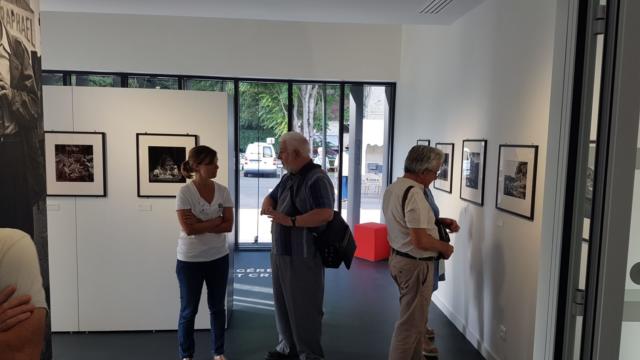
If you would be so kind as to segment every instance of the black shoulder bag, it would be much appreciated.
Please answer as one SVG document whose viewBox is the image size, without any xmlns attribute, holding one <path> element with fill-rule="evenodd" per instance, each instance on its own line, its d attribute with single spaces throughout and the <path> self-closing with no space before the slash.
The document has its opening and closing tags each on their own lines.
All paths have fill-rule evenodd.
<svg viewBox="0 0 640 360">
<path fill-rule="evenodd" d="M 339 268 L 343 261 L 346 268 L 350 269 L 351 264 L 356 249 L 356 245 L 350 228 L 339 212 L 334 210 L 332 220 L 327 223 L 321 231 L 311 231 L 315 239 L 315 244 L 322 260 L 323 266 L 329 268 Z M 296 198 L 294 191 L 295 184 L 290 185 L 290 192 L 291 202 L 297 215 L 302 213 L 294 202 Z"/>
</svg>

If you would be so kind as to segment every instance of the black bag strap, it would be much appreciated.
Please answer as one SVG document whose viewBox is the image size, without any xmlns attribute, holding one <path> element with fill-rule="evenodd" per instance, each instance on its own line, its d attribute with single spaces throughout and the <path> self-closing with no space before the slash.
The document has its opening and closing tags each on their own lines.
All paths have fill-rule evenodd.
<svg viewBox="0 0 640 360">
<path fill-rule="evenodd" d="M 295 200 L 295 193 L 294 189 L 296 185 L 296 181 L 292 181 L 292 183 L 289 188 L 290 192 L 290 200 L 294 210 L 295 214 L 295 215 L 299 215 L 302 214 L 302 213 L 297 206 Z M 302 182 L 305 179 L 301 179 Z"/>
<path fill-rule="evenodd" d="M 408 198 L 410 191 L 415 187 L 412 185 L 406 188 L 403 194 L 402 201 L 403 216 L 406 216 L 406 202 Z"/>
</svg>

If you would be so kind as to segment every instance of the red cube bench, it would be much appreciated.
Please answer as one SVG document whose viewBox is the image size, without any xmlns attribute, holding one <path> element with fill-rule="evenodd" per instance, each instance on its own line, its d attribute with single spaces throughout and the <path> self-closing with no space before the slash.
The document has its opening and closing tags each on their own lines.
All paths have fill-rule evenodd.
<svg viewBox="0 0 640 360">
<path fill-rule="evenodd" d="M 385 224 L 373 223 L 364 223 L 360 224 L 356 224 L 354 228 L 354 237 L 357 247 L 355 254 L 356 257 L 372 261 L 377 261 L 387 259 L 390 254 L 390 247 L 387 238 L 387 228 Z"/>
</svg>

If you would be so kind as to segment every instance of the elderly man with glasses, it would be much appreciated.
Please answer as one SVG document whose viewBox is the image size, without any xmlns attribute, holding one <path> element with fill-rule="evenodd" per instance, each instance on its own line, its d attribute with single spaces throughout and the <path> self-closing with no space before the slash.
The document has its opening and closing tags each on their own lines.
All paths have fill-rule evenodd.
<svg viewBox="0 0 640 360">
<path fill-rule="evenodd" d="M 383 201 L 383 211 L 388 230 L 388 238 L 392 251 L 389 260 L 389 266 L 392 278 L 397 284 L 400 294 L 400 313 L 393 335 L 389 355 L 389 360 L 420 360 L 424 355 L 436 357 L 439 353 L 425 334 L 428 317 L 428 311 L 434 279 L 434 262 L 438 256 L 447 259 L 453 254 L 453 247 L 448 243 L 440 241 L 434 213 L 424 196 L 424 191 L 436 178 L 444 157 L 442 151 L 425 145 L 415 145 L 409 152 L 405 160 L 404 176 L 399 178 L 385 190 Z"/>
</svg>

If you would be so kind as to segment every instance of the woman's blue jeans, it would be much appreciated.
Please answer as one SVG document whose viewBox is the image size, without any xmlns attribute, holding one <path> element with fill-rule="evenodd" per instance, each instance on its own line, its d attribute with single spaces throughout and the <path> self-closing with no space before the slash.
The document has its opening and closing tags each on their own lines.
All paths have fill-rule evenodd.
<svg viewBox="0 0 640 360">
<path fill-rule="evenodd" d="M 229 254 L 224 257 L 205 262 L 189 262 L 177 260 L 176 271 L 179 283 L 181 303 L 178 326 L 179 354 L 180 358 L 193 357 L 195 353 L 194 324 L 202 291 L 203 283 L 207 284 L 207 299 L 210 316 L 211 338 L 214 348 L 212 352 L 214 356 L 224 354 L 224 336 L 226 319 L 225 298 L 229 269 Z"/>
</svg>

